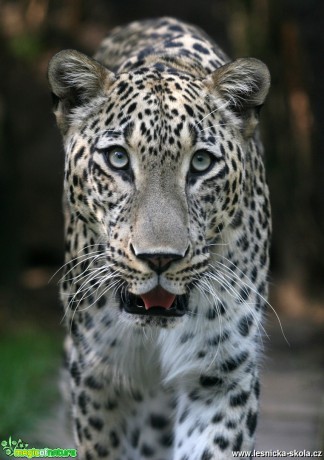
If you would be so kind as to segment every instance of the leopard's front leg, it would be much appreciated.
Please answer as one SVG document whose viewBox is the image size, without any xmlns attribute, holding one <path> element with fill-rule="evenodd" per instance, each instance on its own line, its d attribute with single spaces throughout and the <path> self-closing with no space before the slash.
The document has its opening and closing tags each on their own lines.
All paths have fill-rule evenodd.
<svg viewBox="0 0 324 460">
<path fill-rule="evenodd" d="M 83 460 L 95 460 L 99 459 L 114 460 L 141 460 L 146 457 L 152 460 L 171 460 L 173 445 L 173 420 L 175 401 L 174 393 L 172 388 L 165 388 L 157 382 L 148 382 L 144 375 L 141 384 L 113 377 L 113 372 L 109 376 L 109 366 L 98 366 L 84 365 L 86 360 L 78 350 L 72 347 L 70 354 L 70 370 L 71 376 L 70 383 L 72 402 L 72 412 L 75 438 L 79 457 Z"/>
<path fill-rule="evenodd" d="M 77 349 L 71 349 L 69 369 L 71 374 L 70 384 L 72 409 L 72 419 L 75 440 L 79 458 L 83 460 L 90 460 L 105 459 L 114 460 L 126 458 L 126 447 L 123 440 L 126 423 L 123 413 L 122 406 L 127 401 L 122 401 L 117 389 L 111 385 L 109 376 L 96 373 L 96 369 L 85 365 L 84 362 Z"/>
<path fill-rule="evenodd" d="M 235 375 L 224 384 L 223 379 L 218 376 L 210 374 L 202 375 L 191 388 L 180 392 L 175 428 L 175 451 L 173 460 L 225 460 L 234 458 L 231 452 L 241 450 L 252 450 L 254 445 L 254 436 L 257 420 L 257 412 L 259 389 L 259 383 L 257 375 L 253 371 L 238 382 Z"/>
</svg>

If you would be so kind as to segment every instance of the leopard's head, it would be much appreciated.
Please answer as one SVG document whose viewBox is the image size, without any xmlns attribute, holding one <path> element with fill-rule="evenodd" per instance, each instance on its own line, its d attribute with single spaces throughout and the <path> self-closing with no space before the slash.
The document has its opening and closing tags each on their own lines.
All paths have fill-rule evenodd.
<svg viewBox="0 0 324 460">
<path fill-rule="evenodd" d="M 49 80 L 52 90 L 57 121 L 63 135 L 66 150 L 65 191 L 67 206 L 79 235 L 78 248 L 92 245 L 96 260 L 92 263 L 99 268 L 93 286 L 112 290 L 118 299 L 122 314 L 165 318 L 182 317 L 190 307 L 189 294 L 208 268 L 218 244 L 227 241 L 231 226 L 242 206 L 245 176 L 245 148 L 254 132 L 258 119 L 258 109 L 263 103 L 269 87 L 269 74 L 265 65 L 256 59 L 240 59 L 225 65 L 204 78 L 197 78 L 161 64 L 136 69 L 128 73 L 114 74 L 99 63 L 75 51 L 62 51 L 52 58 L 49 68 Z"/>
</svg>

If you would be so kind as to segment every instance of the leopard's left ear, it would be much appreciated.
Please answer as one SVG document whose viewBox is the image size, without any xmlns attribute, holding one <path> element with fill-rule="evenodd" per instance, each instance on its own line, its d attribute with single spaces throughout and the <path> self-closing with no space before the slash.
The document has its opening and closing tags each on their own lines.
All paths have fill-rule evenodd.
<svg viewBox="0 0 324 460">
<path fill-rule="evenodd" d="M 247 138 L 253 133 L 258 121 L 258 113 L 260 108 L 263 104 L 268 93 L 270 85 L 270 74 L 268 68 L 262 61 L 252 58 L 240 58 L 219 68 L 206 78 L 205 82 L 210 89 L 218 92 L 221 97 L 226 101 L 230 109 L 242 118 L 243 122 L 243 133 Z"/>
</svg>

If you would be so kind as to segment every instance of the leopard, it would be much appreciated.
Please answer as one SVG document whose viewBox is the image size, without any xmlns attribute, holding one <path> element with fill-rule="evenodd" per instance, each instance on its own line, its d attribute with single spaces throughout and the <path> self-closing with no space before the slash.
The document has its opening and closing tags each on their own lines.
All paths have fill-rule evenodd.
<svg viewBox="0 0 324 460">
<path fill-rule="evenodd" d="M 79 459 L 87 460 L 220 460 L 233 458 L 233 452 L 252 449 L 255 442 L 260 389 L 259 374 L 267 306 L 271 215 L 263 148 L 259 132 L 260 110 L 269 91 L 270 75 L 265 63 L 249 56 L 231 60 L 201 28 L 171 17 L 135 21 L 116 28 L 104 39 L 93 58 L 71 48 L 58 52 L 49 62 L 48 78 L 53 100 L 53 110 L 62 136 L 65 153 L 63 204 L 65 220 L 65 262 L 60 290 L 66 325 L 66 360 L 65 371 L 69 410 Z"/>
</svg>

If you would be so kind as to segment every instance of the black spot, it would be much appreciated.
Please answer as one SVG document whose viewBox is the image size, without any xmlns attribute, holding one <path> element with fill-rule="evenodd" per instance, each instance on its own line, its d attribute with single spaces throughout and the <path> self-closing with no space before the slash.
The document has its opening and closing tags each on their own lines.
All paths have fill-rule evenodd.
<svg viewBox="0 0 324 460">
<path fill-rule="evenodd" d="M 214 320 L 216 317 L 216 310 L 213 308 L 209 308 L 208 313 L 207 311 L 206 318 L 209 320 Z"/>
<path fill-rule="evenodd" d="M 114 117 L 114 116 L 113 112 L 105 121 L 105 126 L 108 126 L 112 121 Z"/>
<path fill-rule="evenodd" d="M 183 344 L 187 342 L 193 338 L 194 336 L 194 334 L 190 333 L 185 333 L 181 335 L 180 339 L 180 343 Z"/>
<path fill-rule="evenodd" d="M 244 316 L 240 321 L 238 327 L 240 334 L 244 337 L 248 336 L 251 327 L 254 321 L 252 315 L 246 315 L 248 316 Z"/>
<path fill-rule="evenodd" d="M 257 399 L 259 399 L 260 395 L 260 384 L 258 379 L 255 383 L 254 389 L 254 393 Z"/>
<path fill-rule="evenodd" d="M 105 296 L 102 296 L 97 300 L 96 305 L 99 309 L 100 308 L 104 307 L 106 303 L 106 299 Z"/>
<path fill-rule="evenodd" d="M 241 431 L 237 436 L 234 442 L 232 449 L 234 451 L 239 451 L 241 449 L 243 441 L 243 434 Z"/>
<path fill-rule="evenodd" d="M 226 427 L 229 429 L 236 429 L 237 425 L 237 423 L 233 421 L 229 420 L 230 421 L 226 422 Z"/>
<path fill-rule="evenodd" d="M 103 388 L 103 385 L 96 380 L 93 376 L 88 376 L 84 381 L 85 386 L 92 389 L 99 390 Z"/>
<path fill-rule="evenodd" d="M 193 117 L 194 115 L 193 109 L 188 105 L 186 104 L 184 104 L 184 106 L 188 114 Z"/>
<path fill-rule="evenodd" d="M 257 278 L 258 270 L 257 272 L 257 268 L 258 267 L 254 266 L 251 272 L 251 279 L 252 283 L 256 283 L 255 282 Z"/>
<path fill-rule="evenodd" d="M 183 47 L 183 43 L 182 42 L 168 41 L 170 42 L 165 42 L 165 45 L 163 45 L 167 48 L 172 48 L 179 47 L 177 48 Z"/>
<path fill-rule="evenodd" d="M 201 386 L 205 387 L 220 386 L 223 384 L 223 380 L 220 378 L 216 376 L 212 376 L 202 375 L 200 377 L 200 382 Z"/>
<path fill-rule="evenodd" d="M 198 428 L 197 424 L 195 422 L 195 424 L 191 426 L 187 432 L 187 437 L 191 437 L 196 428 Z"/>
<path fill-rule="evenodd" d="M 160 445 L 164 447 L 171 447 L 173 444 L 174 437 L 172 432 L 168 432 L 170 433 L 163 434 L 159 440 Z"/>
<path fill-rule="evenodd" d="M 195 401 L 200 399 L 199 393 L 197 389 L 196 389 L 194 390 L 193 390 L 188 394 L 188 398 L 192 401 Z"/>
<path fill-rule="evenodd" d="M 193 46 L 194 49 L 201 53 L 206 55 L 210 54 L 209 50 L 201 45 L 202 44 L 197 43 L 196 42 Z"/>
<path fill-rule="evenodd" d="M 206 351 L 202 350 L 197 353 L 197 357 L 200 359 L 204 358 L 206 355 Z"/>
<path fill-rule="evenodd" d="M 132 433 L 131 436 L 131 444 L 135 449 L 138 445 L 140 435 L 140 433 L 139 429 L 135 429 Z"/>
<path fill-rule="evenodd" d="M 105 447 L 98 443 L 97 442 L 94 446 L 95 449 L 99 457 L 105 457 L 109 455 L 109 452 Z"/>
<path fill-rule="evenodd" d="M 117 91 L 118 95 L 122 94 L 126 89 L 128 85 L 128 83 L 126 82 L 123 82 L 119 83 L 119 84 L 117 88 L 119 89 Z"/>
<path fill-rule="evenodd" d="M 182 33 L 180 32 L 183 32 L 183 28 L 179 25 L 171 25 L 167 28 L 171 31 L 178 32 Z"/>
<path fill-rule="evenodd" d="M 165 417 L 163 415 L 155 414 L 151 414 L 150 419 L 150 424 L 152 427 L 152 428 L 160 430 L 164 429 L 169 423 L 169 420 Z"/>
<path fill-rule="evenodd" d="M 227 440 L 222 436 L 216 436 L 214 439 L 214 444 L 218 446 L 222 451 L 226 449 L 229 445 L 229 441 Z"/>
<path fill-rule="evenodd" d="M 208 347 L 213 346 L 218 346 L 220 342 L 220 337 L 218 334 L 212 337 L 209 337 L 206 342 L 206 343 Z"/>
<path fill-rule="evenodd" d="M 92 437 L 90 432 L 86 426 L 83 431 L 84 431 L 84 435 L 87 440 L 92 440 Z"/>
<path fill-rule="evenodd" d="M 86 451 L 85 456 L 85 460 L 93 460 L 93 458 L 92 454 L 88 451 Z"/>
<path fill-rule="evenodd" d="M 209 449 L 205 449 L 201 457 L 201 460 L 212 460 L 213 456 L 213 455 Z"/>
<path fill-rule="evenodd" d="M 224 417 L 222 414 L 218 413 L 216 413 L 213 417 L 211 421 L 211 423 L 216 424 L 222 421 Z"/>
<path fill-rule="evenodd" d="M 132 396 L 135 401 L 138 402 L 142 402 L 143 400 L 143 396 L 139 391 L 135 390 L 132 391 Z"/>
<path fill-rule="evenodd" d="M 249 218 L 249 229 L 251 233 L 254 233 L 255 224 L 255 220 L 253 216 L 251 215 Z"/>
<path fill-rule="evenodd" d="M 77 386 L 80 384 L 81 376 L 80 371 L 78 365 L 76 361 L 73 361 L 70 371 L 71 375 Z"/>
<path fill-rule="evenodd" d="M 220 338 L 220 342 L 223 343 L 228 340 L 230 336 L 230 332 L 229 331 L 225 331 L 221 334 Z"/>
<path fill-rule="evenodd" d="M 137 107 L 137 103 L 135 102 L 133 102 L 129 107 L 127 111 L 128 114 L 132 113 L 136 108 Z"/>
<path fill-rule="evenodd" d="M 226 304 L 225 304 L 222 302 L 218 302 L 216 308 L 217 312 L 221 315 L 224 315 L 226 312 Z"/>
<path fill-rule="evenodd" d="M 156 63 L 154 66 L 154 67 L 157 71 L 162 72 L 164 71 L 165 67 L 162 63 Z"/>
<path fill-rule="evenodd" d="M 242 391 L 242 392 L 236 395 L 230 397 L 230 403 L 231 407 L 233 407 L 244 406 L 246 403 L 249 397 L 249 392 Z"/>
<path fill-rule="evenodd" d="M 79 159 L 83 156 L 85 149 L 84 145 L 83 147 L 80 147 L 78 151 L 76 153 L 74 158 L 75 164 L 77 163 Z"/>
<path fill-rule="evenodd" d="M 119 438 L 116 432 L 115 431 L 111 431 L 109 436 L 111 444 L 113 448 L 117 448 L 119 446 L 120 442 Z"/>
<path fill-rule="evenodd" d="M 104 424 L 103 420 L 98 417 L 92 416 L 88 418 L 88 421 L 90 426 L 96 430 L 99 431 L 101 431 L 104 425 Z"/>
<path fill-rule="evenodd" d="M 247 300 L 249 296 L 251 291 L 250 288 L 245 287 L 240 290 L 239 297 L 239 301 L 242 303 Z"/>
<path fill-rule="evenodd" d="M 83 415 L 86 415 L 87 413 L 87 401 L 88 403 L 87 397 L 85 392 L 81 392 L 79 396 L 78 397 L 78 405 L 80 408 Z"/>
<path fill-rule="evenodd" d="M 238 242 L 239 245 L 242 251 L 245 252 L 249 250 L 250 244 L 248 239 L 245 234 Z M 237 200 L 237 193 L 235 196 Z M 232 205 L 235 204 L 233 200 Z"/>
<path fill-rule="evenodd" d="M 180 424 L 184 422 L 187 418 L 189 414 L 189 409 L 190 408 L 186 407 L 180 416 L 179 421 Z"/>
<path fill-rule="evenodd" d="M 150 446 L 146 444 L 143 444 L 140 452 L 143 456 L 148 457 L 152 457 L 155 453 L 154 449 Z"/>
<path fill-rule="evenodd" d="M 108 400 L 104 407 L 108 410 L 113 410 L 117 408 L 118 406 L 117 401 L 109 399 Z"/>
<path fill-rule="evenodd" d="M 81 443 L 83 439 L 82 432 L 82 427 L 79 419 L 77 418 L 75 419 L 75 423 L 77 434 L 78 439 Z"/>
<path fill-rule="evenodd" d="M 238 368 L 238 367 L 244 363 L 249 355 L 247 351 L 244 351 L 239 355 L 226 361 L 222 364 L 221 369 L 224 372 L 231 372 Z"/>
<path fill-rule="evenodd" d="M 246 424 L 249 431 L 250 438 L 251 437 L 252 437 L 255 431 L 257 424 L 257 414 L 253 412 L 250 410 L 248 414 Z"/>
</svg>

